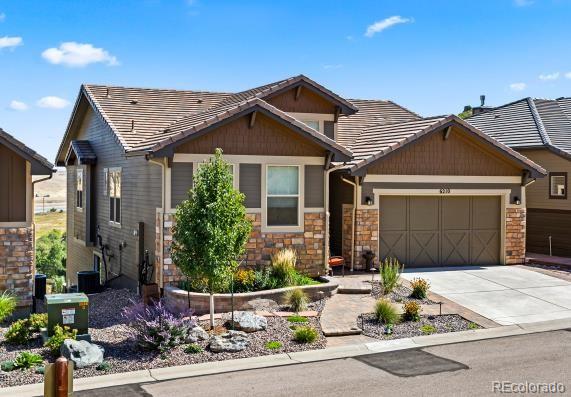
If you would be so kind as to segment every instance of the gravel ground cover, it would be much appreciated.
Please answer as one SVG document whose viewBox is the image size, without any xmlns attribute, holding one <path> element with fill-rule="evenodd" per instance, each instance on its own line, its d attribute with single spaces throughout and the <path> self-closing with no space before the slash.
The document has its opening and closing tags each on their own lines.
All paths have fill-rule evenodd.
<svg viewBox="0 0 571 397">
<path fill-rule="evenodd" d="M 394 325 L 392 335 L 384 335 L 384 325 L 379 323 L 371 312 L 358 316 L 357 321 L 357 325 L 363 329 L 363 335 L 383 340 L 404 338 L 424 335 L 428 334 L 421 330 L 421 327 L 429 325 L 436 329 L 433 333 L 445 333 L 461 331 L 480 328 L 476 323 L 471 323 L 462 317 L 456 314 L 450 315 L 422 316 L 418 322 L 407 321 Z"/>
<path fill-rule="evenodd" d="M 293 341 L 293 324 L 281 317 L 267 317 L 268 325 L 266 330 L 249 334 L 250 346 L 244 350 L 236 353 L 214 353 L 207 350 L 208 341 L 199 341 L 198 344 L 205 350 L 199 353 L 184 353 L 184 345 L 171 350 L 162 357 L 159 353 L 141 350 L 128 336 L 128 326 L 124 324 L 121 315 L 121 309 L 137 299 L 137 295 L 127 290 L 110 290 L 90 296 L 90 331 L 92 342 L 105 347 L 105 361 L 111 365 L 109 371 L 98 370 L 94 367 L 75 370 L 74 377 L 78 378 L 137 370 L 249 357 L 325 348 L 326 341 L 321 331 L 318 317 L 308 318 L 307 324 L 319 330 L 319 339 L 312 344 L 301 344 Z M 3 336 L 9 325 L 4 324 L 0 329 L 0 362 L 13 359 L 22 351 L 29 351 L 42 355 L 45 363 L 54 361 L 55 357 L 51 357 L 47 349 L 43 347 L 39 337 L 25 346 L 14 346 L 6 344 Z M 43 382 L 43 376 L 32 369 L 7 372 L 0 371 L 0 387 L 4 387 Z M 324 306 L 325 300 L 310 303 L 308 309 L 320 312 Z M 278 341 L 282 343 L 282 348 L 272 350 L 265 348 L 268 341 Z M 218 332 L 224 326 L 223 320 L 216 320 Z M 208 322 L 201 322 L 201 326 L 208 329 Z"/>
<path fill-rule="evenodd" d="M 400 285 L 394 289 L 390 294 L 384 295 L 382 294 L 383 290 L 382 286 L 379 281 L 374 281 L 372 284 L 371 295 L 376 299 L 384 298 L 396 303 L 404 303 L 410 301 L 415 301 L 422 304 L 432 304 L 436 303 L 427 298 L 423 299 L 418 299 L 410 297 L 412 290 L 406 286 Z"/>
</svg>

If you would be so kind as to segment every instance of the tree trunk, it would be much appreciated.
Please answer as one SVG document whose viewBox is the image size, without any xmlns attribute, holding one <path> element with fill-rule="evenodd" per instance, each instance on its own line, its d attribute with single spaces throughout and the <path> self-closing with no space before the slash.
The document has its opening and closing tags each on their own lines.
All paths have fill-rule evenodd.
<svg viewBox="0 0 571 397">
<path fill-rule="evenodd" d="M 210 300 L 209 304 L 210 308 L 210 326 L 212 330 L 214 327 L 214 295 L 211 291 L 210 296 Z"/>
</svg>

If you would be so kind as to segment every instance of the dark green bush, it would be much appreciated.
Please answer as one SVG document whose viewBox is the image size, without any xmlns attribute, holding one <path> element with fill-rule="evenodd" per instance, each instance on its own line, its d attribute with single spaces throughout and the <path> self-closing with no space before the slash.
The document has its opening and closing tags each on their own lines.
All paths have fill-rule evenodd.
<svg viewBox="0 0 571 397">
<path fill-rule="evenodd" d="M 195 354 L 203 352 L 203 348 L 199 345 L 194 343 L 186 346 L 185 345 L 184 351 L 185 353 L 190 354 Z"/>
<path fill-rule="evenodd" d="M 7 342 L 11 344 L 15 344 L 19 345 L 26 344 L 29 340 L 31 338 L 32 332 L 30 327 L 30 323 L 29 319 L 20 319 L 13 322 L 4 336 Z"/>
<path fill-rule="evenodd" d="M 311 343 L 315 341 L 318 337 L 318 332 L 314 328 L 307 326 L 300 326 L 302 327 L 297 327 L 294 331 L 294 340 L 300 343 Z"/>
<path fill-rule="evenodd" d="M 15 368 L 22 369 L 27 369 L 38 366 L 43 363 L 43 358 L 39 355 L 34 353 L 26 352 L 21 352 L 14 361 Z"/>
<path fill-rule="evenodd" d="M 384 299 L 379 299 L 375 305 L 375 311 L 374 311 L 376 319 L 380 322 L 384 324 L 394 324 L 398 323 L 399 318 L 399 314 L 397 310 L 393 304 L 389 301 Z"/>
<path fill-rule="evenodd" d="M 5 361 L 4 360 L 1 364 L 0 362 L 0 369 L 5 372 L 9 372 L 15 369 L 16 369 L 14 362 L 15 361 L 9 360 Z"/>
<path fill-rule="evenodd" d="M 105 361 L 103 361 L 103 362 L 97 365 L 96 370 L 101 371 L 107 371 L 111 369 L 111 365 L 109 362 Z"/>
</svg>

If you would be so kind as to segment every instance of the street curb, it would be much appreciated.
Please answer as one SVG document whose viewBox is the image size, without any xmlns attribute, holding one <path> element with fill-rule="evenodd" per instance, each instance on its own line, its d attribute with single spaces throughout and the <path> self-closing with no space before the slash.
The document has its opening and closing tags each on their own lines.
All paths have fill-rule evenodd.
<svg viewBox="0 0 571 397">
<path fill-rule="evenodd" d="M 218 361 L 172 367 L 161 368 L 75 379 L 74 384 L 74 391 L 94 389 L 136 383 L 145 383 L 247 370 L 314 362 L 359 356 L 375 353 L 426 347 L 491 339 L 553 331 L 571 328 L 571 318 L 500 327 L 422 336 L 328 348 L 324 349 L 246 358 L 223 361 Z M 0 397 L 16 396 L 38 396 L 43 394 L 43 384 L 34 384 L 0 389 Z"/>
</svg>

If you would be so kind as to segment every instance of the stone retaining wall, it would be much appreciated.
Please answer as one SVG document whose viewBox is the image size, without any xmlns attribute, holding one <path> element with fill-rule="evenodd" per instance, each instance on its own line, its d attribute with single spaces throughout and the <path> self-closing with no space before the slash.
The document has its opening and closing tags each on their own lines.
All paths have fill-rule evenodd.
<svg viewBox="0 0 571 397">
<path fill-rule="evenodd" d="M 33 282 L 34 266 L 34 227 L 6 228 L 0 227 L 0 292 L 7 290 L 13 292 L 17 297 L 19 307 L 32 305 Z"/>
<path fill-rule="evenodd" d="M 338 287 L 338 283 L 333 279 L 326 276 L 321 279 L 326 282 L 316 285 L 283 288 L 271 290 L 234 294 L 234 310 L 252 310 L 248 302 L 257 299 L 269 299 L 281 304 L 284 302 L 284 296 L 288 291 L 296 288 L 300 288 L 308 295 L 310 300 L 313 301 L 328 297 L 335 293 Z M 176 308 L 182 311 L 188 308 L 188 292 L 170 285 L 165 287 L 164 294 L 168 302 Z M 190 294 L 191 309 L 198 315 L 209 313 L 209 294 L 192 292 Z M 215 313 L 223 313 L 231 311 L 232 305 L 231 294 L 214 294 Z"/>
</svg>

